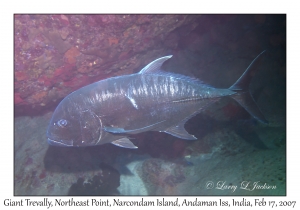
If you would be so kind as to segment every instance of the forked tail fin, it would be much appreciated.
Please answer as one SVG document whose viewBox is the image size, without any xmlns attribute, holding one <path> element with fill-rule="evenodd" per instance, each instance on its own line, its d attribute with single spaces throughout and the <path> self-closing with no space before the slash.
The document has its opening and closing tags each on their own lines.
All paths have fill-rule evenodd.
<svg viewBox="0 0 300 210">
<path fill-rule="evenodd" d="M 267 50 L 265 50 L 259 54 L 250 64 L 243 74 L 229 89 L 237 93 L 236 94 L 230 96 L 234 99 L 246 110 L 256 119 L 264 123 L 268 123 L 264 116 L 257 105 L 249 91 L 249 85 L 254 74 L 253 73 L 256 69 L 256 65 L 258 60 L 260 59 L 262 54 Z"/>
</svg>

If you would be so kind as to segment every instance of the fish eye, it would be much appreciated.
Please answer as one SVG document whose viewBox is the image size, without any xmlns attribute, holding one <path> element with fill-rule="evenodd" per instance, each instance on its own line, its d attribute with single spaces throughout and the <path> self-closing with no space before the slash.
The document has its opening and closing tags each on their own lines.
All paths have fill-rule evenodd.
<svg viewBox="0 0 300 210">
<path fill-rule="evenodd" d="M 63 119 L 62 119 L 57 122 L 58 126 L 63 128 L 64 127 L 67 125 L 67 120 Z"/>
</svg>

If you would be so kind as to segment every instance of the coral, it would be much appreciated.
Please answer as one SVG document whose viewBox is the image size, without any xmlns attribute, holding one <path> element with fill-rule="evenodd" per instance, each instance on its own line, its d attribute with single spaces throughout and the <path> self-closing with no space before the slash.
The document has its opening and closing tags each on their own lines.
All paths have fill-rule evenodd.
<svg viewBox="0 0 300 210">
<path fill-rule="evenodd" d="M 69 49 L 64 55 L 64 58 L 65 56 L 67 62 L 71 64 L 77 63 L 76 62 L 76 57 L 80 55 L 80 54 L 79 50 L 75 47 L 73 47 Z"/>
<path fill-rule="evenodd" d="M 28 78 L 27 74 L 24 72 L 23 72 L 17 71 L 19 72 L 15 72 L 15 78 L 17 81 L 21 81 L 29 79 Z"/>
<path fill-rule="evenodd" d="M 14 96 L 14 103 L 16 104 L 20 104 L 24 102 L 24 100 L 20 97 L 20 93 L 15 93 Z"/>
<path fill-rule="evenodd" d="M 139 174 L 148 189 L 149 194 L 159 194 L 163 192 L 170 192 L 170 194 L 173 194 L 173 189 L 171 189 L 175 187 L 180 183 L 181 183 L 185 181 L 185 175 L 183 170 L 183 166 L 175 163 L 164 161 L 160 159 L 156 159 L 152 158 L 154 159 L 149 159 L 144 161 L 139 172 Z"/>
<path fill-rule="evenodd" d="M 48 92 L 46 91 L 42 91 L 38 92 L 31 96 L 31 99 L 38 103 L 43 101 L 43 99 L 47 96 Z"/>
<path fill-rule="evenodd" d="M 119 40 L 119 39 L 113 37 L 109 37 L 108 40 L 110 46 L 114 44 L 118 44 Z"/>
<path fill-rule="evenodd" d="M 83 178 L 79 178 L 76 183 L 75 183 L 71 186 L 69 190 L 68 195 L 114 195 L 118 193 L 117 191 L 117 187 L 119 187 L 120 183 L 120 176 L 119 172 L 115 169 L 107 165 L 101 164 L 100 169 L 101 167 L 100 172 L 91 179 L 89 179 L 85 182 Z"/>
</svg>

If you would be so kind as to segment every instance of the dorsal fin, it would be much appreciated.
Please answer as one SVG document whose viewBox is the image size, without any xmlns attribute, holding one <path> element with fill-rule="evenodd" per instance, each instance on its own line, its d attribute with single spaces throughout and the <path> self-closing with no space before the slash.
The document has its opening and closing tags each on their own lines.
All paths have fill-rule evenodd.
<svg viewBox="0 0 300 210">
<path fill-rule="evenodd" d="M 172 57 L 172 55 L 168 55 L 170 56 L 165 56 L 157 59 L 153 61 L 143 68 L 139 73 L 139 74 L 143 74 L 156 72 L 160 70 L 161 67 L 164 62 Z"/>
</svg>

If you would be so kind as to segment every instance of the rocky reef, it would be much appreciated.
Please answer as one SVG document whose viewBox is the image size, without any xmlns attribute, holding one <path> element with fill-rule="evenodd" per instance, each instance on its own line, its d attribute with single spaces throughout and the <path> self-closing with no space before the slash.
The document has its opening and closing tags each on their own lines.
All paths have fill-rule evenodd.
<svg viewBox="0 0 300 210">
<path fill-rule="evenodd" d="M 177 47 L 179 38 L 189 33 L 198 25 L 196 20 L 201 16 L 198 15 L 63 15 L 14 15 L 15 28 L 14 32 L 15 86 L 14 102 L 17 113 L 45 110 L 71 92 L 81 87 L 96 81 L 113 76 L 132 73 L 138 71 L 140 67 L 161 56 L 168 54 Z M 181 34 L 173 32 L 181 28 Z"/>
</svg>

